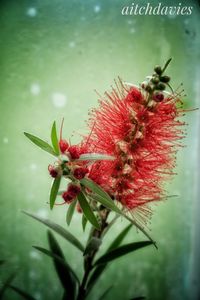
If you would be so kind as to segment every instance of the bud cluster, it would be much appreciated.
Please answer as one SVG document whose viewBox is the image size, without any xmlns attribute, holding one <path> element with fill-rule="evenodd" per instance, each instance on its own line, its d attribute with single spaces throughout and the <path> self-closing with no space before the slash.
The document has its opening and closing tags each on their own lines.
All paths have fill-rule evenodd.
<svg viewBox="0 0 200 300">
<path fill-rule="evenodd" d="M 81 190 L 81 186 L 79 180 L 83 179 L 89 171 L 85 163 L 78 161 L 78 160 L 80 156 L 80 150 L 77 145 L 72 145 L 70 146 L 68 142 L 65 140 L 61 138 L 59 142 L 59 148 L 61 155 L 55 163 L 54 165 L 49 165 L 48 168 L 49 173 L 52 178 L 58 178 L 63 176 L 65 178 L 72 181 L 68 184 L 68 185 L 66 189 L 67 190 L 62 193 L 62 197 L 66 203 L 70 204 L 73 200 L 75 200 L 77 196 L 80 192 Z"/>
<path fill-rule="evenodd" d="M 161 66 L 157 66 L 154 68 L 154 72 L 152 76 L 149 76 L 147 81 L 144 81 L 141 85 L 142 89 L 146 91 L 149 95 L 147 103 L 148 105 L 149 101 L 149 100 L 153 100 L 157 102 L 160 102 L 164 100 L 164 96 L 163 92 L 166 88 L 166 86 L 169 86 L 170 78 L 169 76 L 163 74 L 166 68 L 165 66 L 162 70 Z"/>
</svg>

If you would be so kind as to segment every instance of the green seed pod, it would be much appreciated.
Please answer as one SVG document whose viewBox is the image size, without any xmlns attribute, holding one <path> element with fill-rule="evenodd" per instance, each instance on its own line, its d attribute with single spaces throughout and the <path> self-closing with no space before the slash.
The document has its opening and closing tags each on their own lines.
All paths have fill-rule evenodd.
<svg viewBox="0 0 200 300">
<path fill-rule="evenodd" d="M 158 82 L 160 81 L 158 76 L 153 76 L 151 80 L 152 83 L 156 84 L 160 83 Z"/>
<path fill-rule="evenodd" d="M 164 83 L 168 83 L 170 81 L 170 77 L 168 76 L 162 76 L 160 77 L 160 81 L 162 81 Z"/>
<path fill-rule="evenodd" d="M 161 66 L 156 66 L 154 69 L 155 72 L 159 75 L 163 74 L 162 73 L 162 69 Z"/>
<path fill-rule="evenodd" d="M 158 83 L 160 84 L 156 85 L 156 90 L 165 90 L 166 87 L 164 83 Z"/>
<path fill-rule="evenodd" d="M 150 93 L 151 91 L 152 93 L 152 87 L 149 85 L 147 85 L 145 89 L 146 91 Z"/>
</svg>

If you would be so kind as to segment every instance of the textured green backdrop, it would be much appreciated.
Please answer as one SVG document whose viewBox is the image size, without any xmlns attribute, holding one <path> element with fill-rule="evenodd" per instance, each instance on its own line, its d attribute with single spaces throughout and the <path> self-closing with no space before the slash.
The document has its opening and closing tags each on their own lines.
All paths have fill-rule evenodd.
<svg viewBox="0 0 200 300">
<path fill-rule="evenodd" d="M 5 259 L 9 262 L 2 268 L 0 273 L 2 281 L 13 269 L 19 269 L 15 283 L 31 293 L 39 300 L 55 299 L 61 296 L 62 288 L 56 277 L 51 261 L 33 250 L 32 245 L 46 246 L 46 228 L 22 214 L 21 209 L 30 211 L 49 218 L 65 226 L 66 206 L 60 206 L 50 212 L 47 202 L 51 180 L 48 175 L 47 166 L 53 159 L 32 145 L 23 135 L 23 131 L 30 132 L 45 139 L 49 137 L 52 120 L 59 122 L 65 117 L 64 136 L 75 142 L 79 140 L 79 133 L 85 133 L 88 109 L 97 105 L 97 96 L 93 90 L 96 89 L 101 93 L 108 89 L 118 75 L 125 80 L 137 84 L 150 74 L 155 64 L 163 64 L 169 57 L 173 56 L 173 62 L 167 71 L 172 75 L 174 88 L 183 82 L 186 92 L 186 107 L 199 107 L 198 91 L 199 43 L 199 7 L 196 1 L 184 1 L 195 8 L 191 16 L 164 17 L 156 16 L 121 16 L 120 11 L 123 5 L 131 3 L 120 0 L 83 1 L 77 0 L 20 0 L 0 1 L 0 52 L 1 56 L 0 79 L 0 145 L 1 169 L 0 192 L 1 209 L 0 214 L 0 259 Z M 178 159 L 177 176 L 167 187 L 169 194 L 178 194 L 179 198 L 173 198 L 154 207 L 154 213 L 149 227 L 152 235 L 158 243 L 159 249 L 147 248 L 119 260 L 110 266 L 92 293 L 90 299 L 97 300 L 101 289 L 114 283 L 114 289 L 107 298 L 120 300 L 143 294 L 152 300 L 182 300 L 191 299 L 192 290 L 189 279 L 191 270 L 192 234 L 194 225 L 193 210 L 195 206 L 195 181 L 197 177 L 197 113 L 192 112 L 185 118 L 189 124 L 187 137 L 185 141 L 187 148 L 181 149 Z M 77 272 L 82 274 L 80 254 L 68 244 L 59 239 L 65 249 L 66 256 Z M 87 236 L 81 232 L 80 217 L 77 213 L 70 227 L 71 231 L 85 240 Z M 125 225 L 125 221 L 119 220 L 112 232 L 107 238 L 106 243 Z M 126 241 L 138 240 L 144 237 L 133 228 Z M 5 299 L 20 299 L 12 291 L 7 293 Z M 170 1 L 162 1 L 169 5 Z"/>
</svg>

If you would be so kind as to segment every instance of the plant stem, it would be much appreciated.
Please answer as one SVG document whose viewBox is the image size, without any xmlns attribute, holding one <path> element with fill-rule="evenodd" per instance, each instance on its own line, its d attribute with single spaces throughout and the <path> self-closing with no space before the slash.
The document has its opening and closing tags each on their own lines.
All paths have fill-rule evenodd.
<svg viewBox="0 0 200 300">
<path fill-rule="evenodd" d="M 84 259 L 84 267 L 85 271 L 84 274 L 78 293 L 77 300 L 84 300 L 86 296 L 86 286 L 89 275 L 93 268 L 93 261 L 98 251 L 98 249 L 93 251 L 90 254 L 85 256 Z M 92 231 L 89 236 L 89 240 L 92 237 L 101 238 L 103 237 L 103 233 L 108 224 L 107 223 L 106 221 L 108 217 L 110 211 L 106 209 L 100 213 L 101 223 L 101 228 L 102 229 L 98 230 L 93 227 L 92 230 Z"/>
</svg>

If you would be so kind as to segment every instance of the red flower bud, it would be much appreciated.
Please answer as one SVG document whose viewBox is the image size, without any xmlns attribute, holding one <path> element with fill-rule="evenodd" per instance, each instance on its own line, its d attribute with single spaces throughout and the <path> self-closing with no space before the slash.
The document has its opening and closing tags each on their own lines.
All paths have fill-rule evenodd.
<svg viewBox="0 0 200 300">
<path fill-rule="evenodd" d="M 78 147 L 74 145 L 75 146 L 70 146 L 68 149 L 68 150 L 70 154 L 72 159 L 78 159 L 80 156 Z"/>
<path fill-rule="evenodd" d="M 73 173 L 74 177 L 79 180 L 85 177 L 85 176 L 88 172 L 88 168 L 84 167 L 79 167 L 75 169 Z"/>
<path fill-rule="evenodd" d="M 59 142 L 59 147 L 61 152 L 64 153 L 69 147 L 69 145 L 67 141 L 66 140 L 62 140 L 62 138 Z"/>
<path fill-rule="evenodd" d="M 49 175 L 50 173 L 51 177 L 56 178 L 58 175 L 58 171 L 54 166 L 50 165 L 48 167 Z"/>
<path fill-rule="evenodd" d="M 70 204 L 74 199 L 75 197 L 69 193 L 67 192 L 69 191 L 65 191 L 62 195 L 62 197 L 66 203 Z"/>
<path fill-rule="evenodd" d="M 71 203 L 76 197 L 80 192 L 81 190 L 80 186 L 79 186 L 75 184 L 72 183 L 68 185 L 68 187 L 67 191 L 65 191 L 62 195 L 62 197 L 66 203 Z"/>
<path fill-rule="evenodd" d="M 163 93 L 155 93 L 153 96 L 153 100 L 155 100 L 157 102 L 161 102 L 164 98 L 164 97 Z"/>
</svg>

